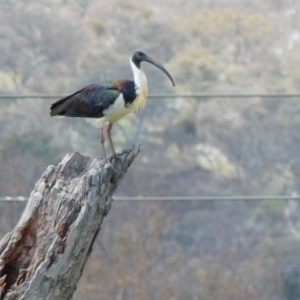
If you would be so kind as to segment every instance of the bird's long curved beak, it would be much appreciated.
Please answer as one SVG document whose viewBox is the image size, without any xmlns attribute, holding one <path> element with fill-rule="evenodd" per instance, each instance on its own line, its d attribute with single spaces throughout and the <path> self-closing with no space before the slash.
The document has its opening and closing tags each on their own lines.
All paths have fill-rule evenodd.
<svg viewBox="0 0 300 300">
<path fill-rule="evenodd" d="M 172 77 L 168 71 L 159 63 L 152 58 L 153 57 L 147 56 L 148 57 L 144 60 L 147 61 L 149 63 L 150 63 L 158 68 L 166 74 L 171 81 L 174 87 L 175 85 L 175 83 Z"/>
</svg>

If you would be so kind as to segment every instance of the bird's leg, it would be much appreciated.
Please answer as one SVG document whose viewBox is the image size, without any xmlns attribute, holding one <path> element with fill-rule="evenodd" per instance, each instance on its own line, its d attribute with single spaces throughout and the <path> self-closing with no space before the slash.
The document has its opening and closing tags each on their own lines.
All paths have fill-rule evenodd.
<svg viewBox="0 0 300 300">
<path fill-rule="evenodd" d="M 103 127 L 100 128 L 100 133 L 101 145 L 103 154 L 105 159 L 106 159 L 105 143 L 105 140 Z"/>
<path fill-rule="evenodd" d="M 107 133 L 109 141 L 112 151 L 112 152 L 115 157 L 115 150 L 111 135 L 113 124 L 114 123 L 109 123 L 107 130 Z"/>
</svg>

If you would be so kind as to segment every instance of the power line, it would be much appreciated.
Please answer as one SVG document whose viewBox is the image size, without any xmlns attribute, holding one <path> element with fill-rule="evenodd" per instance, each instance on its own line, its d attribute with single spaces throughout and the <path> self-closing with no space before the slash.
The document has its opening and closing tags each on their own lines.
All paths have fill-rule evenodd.
<svg viewBox="0 0 300 300">
<path fill-rule="evenodd" d="M 197 98 L 201 99 L 216 98 L 300 98 L 300 94 L 198 94 L 200 93 L 193 94 L 166 94 L 160 93 L 162 94 L 151 94 L 147 97 L 152 98 Z M 21 99 L 60 99 L 68 95 L 66 94 L 30 94 L 26 95 L 22 94 L 0 94 L 0 100 Z"/>
<path fill-rule="evenodd" d="M 228 200 L 241 201 L 248 200 L 246 201 L 273 200 L 288 200 L 292 199 L 296 200 L 300 200 L 300 196 L 282 196 L 278 195 L 270 196 L 262 196 L 256 195 L 258 196 L 200 196 L 164 197 L 114 197 L 114 201 L 213 201 Z M 196 93 L 198 94 L 150 94 L 148 98 L 197 98 L 201 99 L 214 98 L 283 98 L 300 98 L 300 94 L 202 94 Z M 26 95 L 22 94 L 0 94 L 0 100 L 19 99 L 58 99 L 67 96 L 66 94 L 30 94 Z M 9 196 L 0 198 L 0 202 L 21 202 L 28 201 L 28 197 L 10 197 Z"/>
<path fill-rule="evenodd" d="M 262 195 L 246 196 L 240 196 L 237 195 L 233 196 L 195 196 L 165 197 L 125 197 L 119 196 L 113 197 L 115 201 L 121 202 L 130 201 L 153 202 L 158 201 L 266 201 L 270 200 L 270 201 L 274 200 L 278 201 L 279 200 L 300 200 L 300 196 L 273 195 L 267 196 Z M 21 196 L 17 197 L 11 197 L 8 196 L 0 198 L 0 202 L 26 202 L 30 198 Z"/>
</svg>

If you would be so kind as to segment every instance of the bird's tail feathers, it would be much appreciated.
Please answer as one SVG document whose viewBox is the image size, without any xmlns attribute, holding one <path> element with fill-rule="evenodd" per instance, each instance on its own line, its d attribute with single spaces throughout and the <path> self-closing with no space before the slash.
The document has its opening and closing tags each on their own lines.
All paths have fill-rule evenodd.
<svg viewBox="0 0 300 300">
<path fill-rule="evenodd" d="M 50 116 L 63 116 L 64 114 L 65 109 L 67 108 L 69 104 L 72 100 L 75 95 L 81 92 L 81 90 L 76 92 L 75 93 L 57 101 L 51 105 L 50 110 Z"/>
</svg>

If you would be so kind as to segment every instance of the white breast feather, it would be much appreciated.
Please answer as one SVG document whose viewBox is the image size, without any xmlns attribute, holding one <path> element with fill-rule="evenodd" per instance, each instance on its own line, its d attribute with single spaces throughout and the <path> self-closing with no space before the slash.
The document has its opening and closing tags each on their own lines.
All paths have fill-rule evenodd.
<svg viewBox="0 0 300 300">
<path fill-rule="evenodd" d="M 139 110 L 143 108 L 145 106 L 147 97 L 148 95 L 148 90 L 147 79 L 144 73 L 141 69 L 137 68 L 135 64 L 133 63 L 131 59 L 130 58 L 130 62 L 133 72 L 135 85 L 136 87 L 136 91 L 137 97 L 130 106 L 130 110 L 134 112 Z"/>
<path fill-rule="evenodd" d="M 105 115 L 101 118 L 86 118 L 86 121 L 98 128 L 103 127 L 105 123 L 109 122 L 113 123 L 117 121 L 126 115 L 131 111 L 129 107 L 125 107 L 125 104 L 124 99 L 122 94 L 120 94 L 114 103 L 114 104 L 110 105 L 109 108 L 108 108 L 103 111 L 103 115 Z"/>
<path fill-rule="evenodd" d="M 126 115 L 131 112 L 135 112 L 141 109 L 145 106 L 148 94 L 148 90 L 147 79 L 143 71 L 136 67 L 130 58 L 130 63 L 133 71 L 137 97 L 130 105 L 125 106 L 125 102 L 122 94 L 117 98 L 113 105 L 103 111 L 104 117 L 96 119 L 94 118 L 85 118 L 87 122 L 99 128 L 103 127 L 107 121 L 113 123 L 117 121 Z"/>
</svg>

